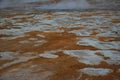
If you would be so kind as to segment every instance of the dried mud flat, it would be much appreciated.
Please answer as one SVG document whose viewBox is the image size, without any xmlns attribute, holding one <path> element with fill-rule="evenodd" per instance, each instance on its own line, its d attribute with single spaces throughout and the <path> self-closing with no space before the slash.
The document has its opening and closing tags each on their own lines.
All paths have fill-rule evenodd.
<svg viewBox="0 0 120 80">
<path fill-rule="evenodd" d="M 118 11 L 106 11 L 86 12 L 51 12 L 41 13 L 43 12 L 36 13 L 20 11 L 5 11 L 1 10 L 0 19 L 0 80 L 120 80 L 120 12 Z"/>
</svg>

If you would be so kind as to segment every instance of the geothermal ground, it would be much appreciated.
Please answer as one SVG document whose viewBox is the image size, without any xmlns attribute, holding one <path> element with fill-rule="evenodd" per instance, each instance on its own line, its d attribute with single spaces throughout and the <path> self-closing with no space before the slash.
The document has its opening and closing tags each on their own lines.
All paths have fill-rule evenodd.
<svg viewBox="0 0 120 80">
<path fill-rule="evenodd" d="M 47 12 L 39 11 L 27 11 L 23 10 L 19 11 L 7 10 L 1 9 L 0 12 L 0 80 L 120 80 L 120 11 L 107 11 L 103 10 L 91 11 L 82 11 L 84 12 L 76 11 L 69 11 L 71 12 L 63 11 L 45 11 Z"/>
</svg>

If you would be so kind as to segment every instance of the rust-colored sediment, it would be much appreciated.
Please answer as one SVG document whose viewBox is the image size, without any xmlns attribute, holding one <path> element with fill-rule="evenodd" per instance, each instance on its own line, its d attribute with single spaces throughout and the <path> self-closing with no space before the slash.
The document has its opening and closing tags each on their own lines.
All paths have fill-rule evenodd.
<svg viewBox="0 0 120 80">
<path fill-rule="evenodd" d="M 50 32 L 38 31 L 34 31 L 26 32 L 24 37 L 19 37 L 14 39 L 6 40 L 8 39 L 4 40 L 0 39 L 0 51 L 3 52 L 17 52 L 21 53 L 21 55 L 27 52 L 33 52 L 37 54 L 35 55 L 41 54 L 47 51 L 61 50 L 54 53 L 55 54 L 59 56 L 58 58 L 50 59 L 39 57 L 32 59 L 28 60 L 27 62 L 23 62 L 11 65 L 0 70 L 0 75 L 5 74 L 9 71 L 16 68 L 23 69 L 27 67 L 28 68 L 33 65 L 40 65 L 45 68 L 46 71 L 50 71 L 54 73 L 52 76 L 50 76 L 49 80 L 113 80 L 117 78 L 117 79 L 119 78 L 120 80 L 120 74 L 119 72 L 115 72 L 120 68 L 120 65 L 111 65 L 104 62 L 99 63 L 101 64 L 95 65 L 89 65 L 82 63 L 78 61 L 78 58 L 68 56 L 63 53 L 63 50 L 98 50 L 100 49 L 90 46 L 80 46 L 76 45 L 77 41 L 79 41 L 75 38 L 95 38 L 99 40 L 100 41 L 108 42 L 115 41 L 120 41 L 120 37 L 109 37 L 97 36 L 95 35 L 99 33 L 93 31 L 93 33 L 89 36 L 76 36 L 75 34 L 69 33 L 68 32 L 68 31 L 75 30 L 83 29 L 86 27 L 84 26 L 79 26 L 81 27 L 73 28 L 56 28 L 59 30 L 63 30 L 65 31 L 60 33 L 56 32 Z M 105 76 L 92 76 L 82 73 L 80 73 L 79 69 L 87 68 L 85 67 L 102 68 L 108 68 L 113 70 L 113 72 Z M 85 13 L 87 14 L 81 14 L 80 17 L 88 17 L 92 16 L 103 15 L 103 13 L 89 13 L 91 14 Z M 31 17 L 24 17 L 26 18 L 13 18 L 13 20 L 19 20 L 19 19 L 23 22 L 25 22 L 29 21 L 28 18 L 33 18 Z M 0 62 L 0 66 L 4 65 L 4 64 L 12 62 L 12 60 L 1 60 Z M 45 40 L 46 42 L 41 45 L 35 46 L 35 41 L 39 41 L 41 40 Z M 102 57 L 106 60 L 110 58 L 107 57 L 104 57 L 105 56 L 100 53 L 97 53 L 97 55 Z M 12 37 L 8 35 L 1 34 L 0 37 L 0 38 L 5 37 Z M 120 23 L 120 21 L 118 20 L 112 20 L 113 23 Z M 24 41 L 25 40 L 29 41 L 29 43 L 20 43 L 20 41 Z M 38 34 L 46 36 L 44 38 L 37 36 Z M 38 40 L 29 40 L 29 38 L 34 38 Z M 0 26 L 0 29 L 4 29 L 6 27 Z M 38 71 L 34 73 L 38 73 L 37 74 L 41 73 L 41 71 Z M 11 16 L 6 16 L 6 18 L 11 18 Z M 5 24 L 12 25 L 11 23 L 7 23 Z M 48 15 L 47 19 L 51 19 Z M 106 14 L 105 16 L 107 16 Z M 106 13 L 107 15 L 107 12 Z"/>
<path fill-rule="evenodd" d="M 120 19 L 114 19 L 113 18 L 112 23 L 120 23 Z"/>
</svg>

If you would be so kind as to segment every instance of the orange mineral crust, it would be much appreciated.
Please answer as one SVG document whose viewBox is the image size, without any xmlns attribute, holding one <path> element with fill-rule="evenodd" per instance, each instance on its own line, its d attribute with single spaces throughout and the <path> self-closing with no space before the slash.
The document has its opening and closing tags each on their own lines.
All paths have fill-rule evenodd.
<svg viewBox="0 0 120 80">
<path fill-rule="evenodd" d="M 119 80 L 120 78 L 120 29 L 119 25 L 120 19 L 119 20 L 120 13 L 119 11 L 115 12 L 114 11 L 82 12 L 77 11 L 73 12 L 36 12 L 34 13 L 30 11 L 31 12 L 21 11 L 10 11 L 0 10 L 3 11 L 0 16 L 0 80 Z M 56 1 L 56 3 L 60 1 L 58 0 L 54 0 Z M 2 13 L 8 13 L 7 15 Z"/>
</svg>

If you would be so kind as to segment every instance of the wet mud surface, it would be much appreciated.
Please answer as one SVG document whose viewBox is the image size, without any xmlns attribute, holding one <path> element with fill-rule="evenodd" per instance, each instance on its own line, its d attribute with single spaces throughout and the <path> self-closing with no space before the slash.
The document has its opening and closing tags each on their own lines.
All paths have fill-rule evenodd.
<svg viewBox="0 0 120 80">
<path fill-rule="evenodd" d="M 120 80 L 120 12 L 118 11 L 106 11 L 86 12 L 77 12 L 79 11 L 71 12 L 35 12 L 37 13 L 22 11 L 11 11 L 1 10 L 0 19 L 0 80 Z"/>
<path fill-rule="evenodd" d="M 10 0 L 0 0 L 0 80 L 120 80 L 120 13 L 119 9 L 120 5 L 120 1 L 118 0 L 72 0 L 22 0 L 18 1 L 14 0 L 12 3 Z"/>
</svg>

